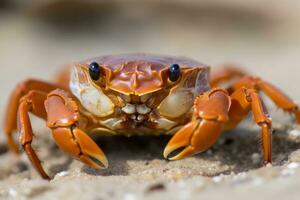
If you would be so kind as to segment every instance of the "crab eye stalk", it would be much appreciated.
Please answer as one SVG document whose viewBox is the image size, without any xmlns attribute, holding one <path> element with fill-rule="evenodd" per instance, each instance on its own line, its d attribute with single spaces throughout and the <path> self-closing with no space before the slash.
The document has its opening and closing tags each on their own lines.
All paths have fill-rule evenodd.
<svg viewBox="0 0 300 200">
<path fill-rule="evenodd" d="M 180 75 L 180 66 L 177 64 L 172 64 L 169 69 L 169 80 L 173 82 L 177 81 L 179 79 Z"/>
<path fill-rule="evenodd" d="M 93 62 L 89 64 L 89 73 L 92 79 L 95 81 L 99 80 L 100 76 L 100 67 L 98 63 L 97 62 Z"/>
</svg>

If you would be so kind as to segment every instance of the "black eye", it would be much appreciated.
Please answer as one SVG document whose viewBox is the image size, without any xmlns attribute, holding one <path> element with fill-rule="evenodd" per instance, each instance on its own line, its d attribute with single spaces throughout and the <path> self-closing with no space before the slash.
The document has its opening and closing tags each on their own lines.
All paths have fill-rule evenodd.
<svg viewBox="0 0 300 200">
<path fill-rule="evenodd" d="M 177 64 L 172 64 L 169 69 L 169 77 L 170 81 L 174 82 L 178 80 L 180 76 L 180 66 Z"/>
<path fill-rule="evenodd" d="M 100 67 L 98 63 L 94 62 L 93 62 L 89 64 L 89 73 L 92 79 L 96 81 L 99 80 L 100 76 Z"/>
</svg>

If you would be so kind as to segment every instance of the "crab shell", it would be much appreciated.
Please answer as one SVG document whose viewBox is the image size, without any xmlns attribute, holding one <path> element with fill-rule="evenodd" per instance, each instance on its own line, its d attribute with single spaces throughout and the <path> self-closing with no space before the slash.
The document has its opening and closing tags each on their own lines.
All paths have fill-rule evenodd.
<svg viewBox="0 0 300 200">
<path fill-rule="evenodd" d="M 147 127 L 151 129 L 165 130 L 169 130 L 183 123 L 185 119 L 191 116 L 191 110 L 194 100 L 199 94 L 209 90 L 209 82 L 208 77 L 209 71 L 209 67 L 196 61 L 187 58 L 142 54 L 133 54 L 129 55 L 121 55 L 105 56 L 78 63 L 72 66 L 69 88 L 73 94 L 78 100 L 84 109 L 84 113 L 90 114 L 108 129 L 115 130 L 129 129 L 133 127 L 131 122 L 124 115 L 121 111 L 126 111 L 127 115 L 133 109 L 137 109 L 146 120 L 138 125 Z M 89 74 L 88 65 L 92 62 L 97 62 L 101 67 L 101 78 L 97 81 L 93 81 Z M 169 81 L 169 67 L 173 64 L 178 64 L 181 69 L 181 77 L 175 82 Z"/>
</svg>

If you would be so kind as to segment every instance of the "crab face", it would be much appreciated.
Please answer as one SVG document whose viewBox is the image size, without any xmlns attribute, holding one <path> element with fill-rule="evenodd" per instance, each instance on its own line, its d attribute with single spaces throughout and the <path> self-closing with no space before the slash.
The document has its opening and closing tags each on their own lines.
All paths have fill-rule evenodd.
<svg viewBox="0 0 300 200">
<path fill-rule="evenodd" d="M 177 118 L 187 113 L 193 105 L 193 102 L 196 96 L 209 89 L 208 76 L 208 67 L 189 59 L 148 55 L 123 55 L 121 56 L 106 56 L 79 64 L 74 65 L 72 69 L 70 84 L 70 88 L 72 92 L 78 99 L 86 110 L 97 117 L 107 117 L 117 113 L 117 110 L 129 115 L 135 115 L 136 119 L 141 121 L 148 119 L 147 115 L 153 112 L 163 117 L 170 119 Z"/>
</svg>

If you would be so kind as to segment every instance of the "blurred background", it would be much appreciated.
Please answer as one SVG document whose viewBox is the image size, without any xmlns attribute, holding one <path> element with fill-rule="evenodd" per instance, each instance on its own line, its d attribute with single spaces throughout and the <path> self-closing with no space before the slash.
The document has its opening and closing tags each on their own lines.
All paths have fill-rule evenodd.
<svg viewBox="0 0 300 200">
<path fill-rule="evenodd" d="M 239 64 L 247 70 L 272 82 L 284 90 L 296 100 L 300 102 L 300 80 L 299 76 L 300 68 L 300 0 L 275 1 L 269 0 L 255 0 L 249 1 L 229 0 L 225 1 L 221 0 L 126 0 L 28 0 L 0 0 L 0 89 L 1 93 L 0 110 L 2 112 L 9 94 L 17 83 L 27 78 L 32 77 L 51 80 L 59 69 L 67 63 L 101 55 L 137 52 L 154 53 L 187 56 L 216 67 L 220 64 L 229 62 Z"/>
</svg>

